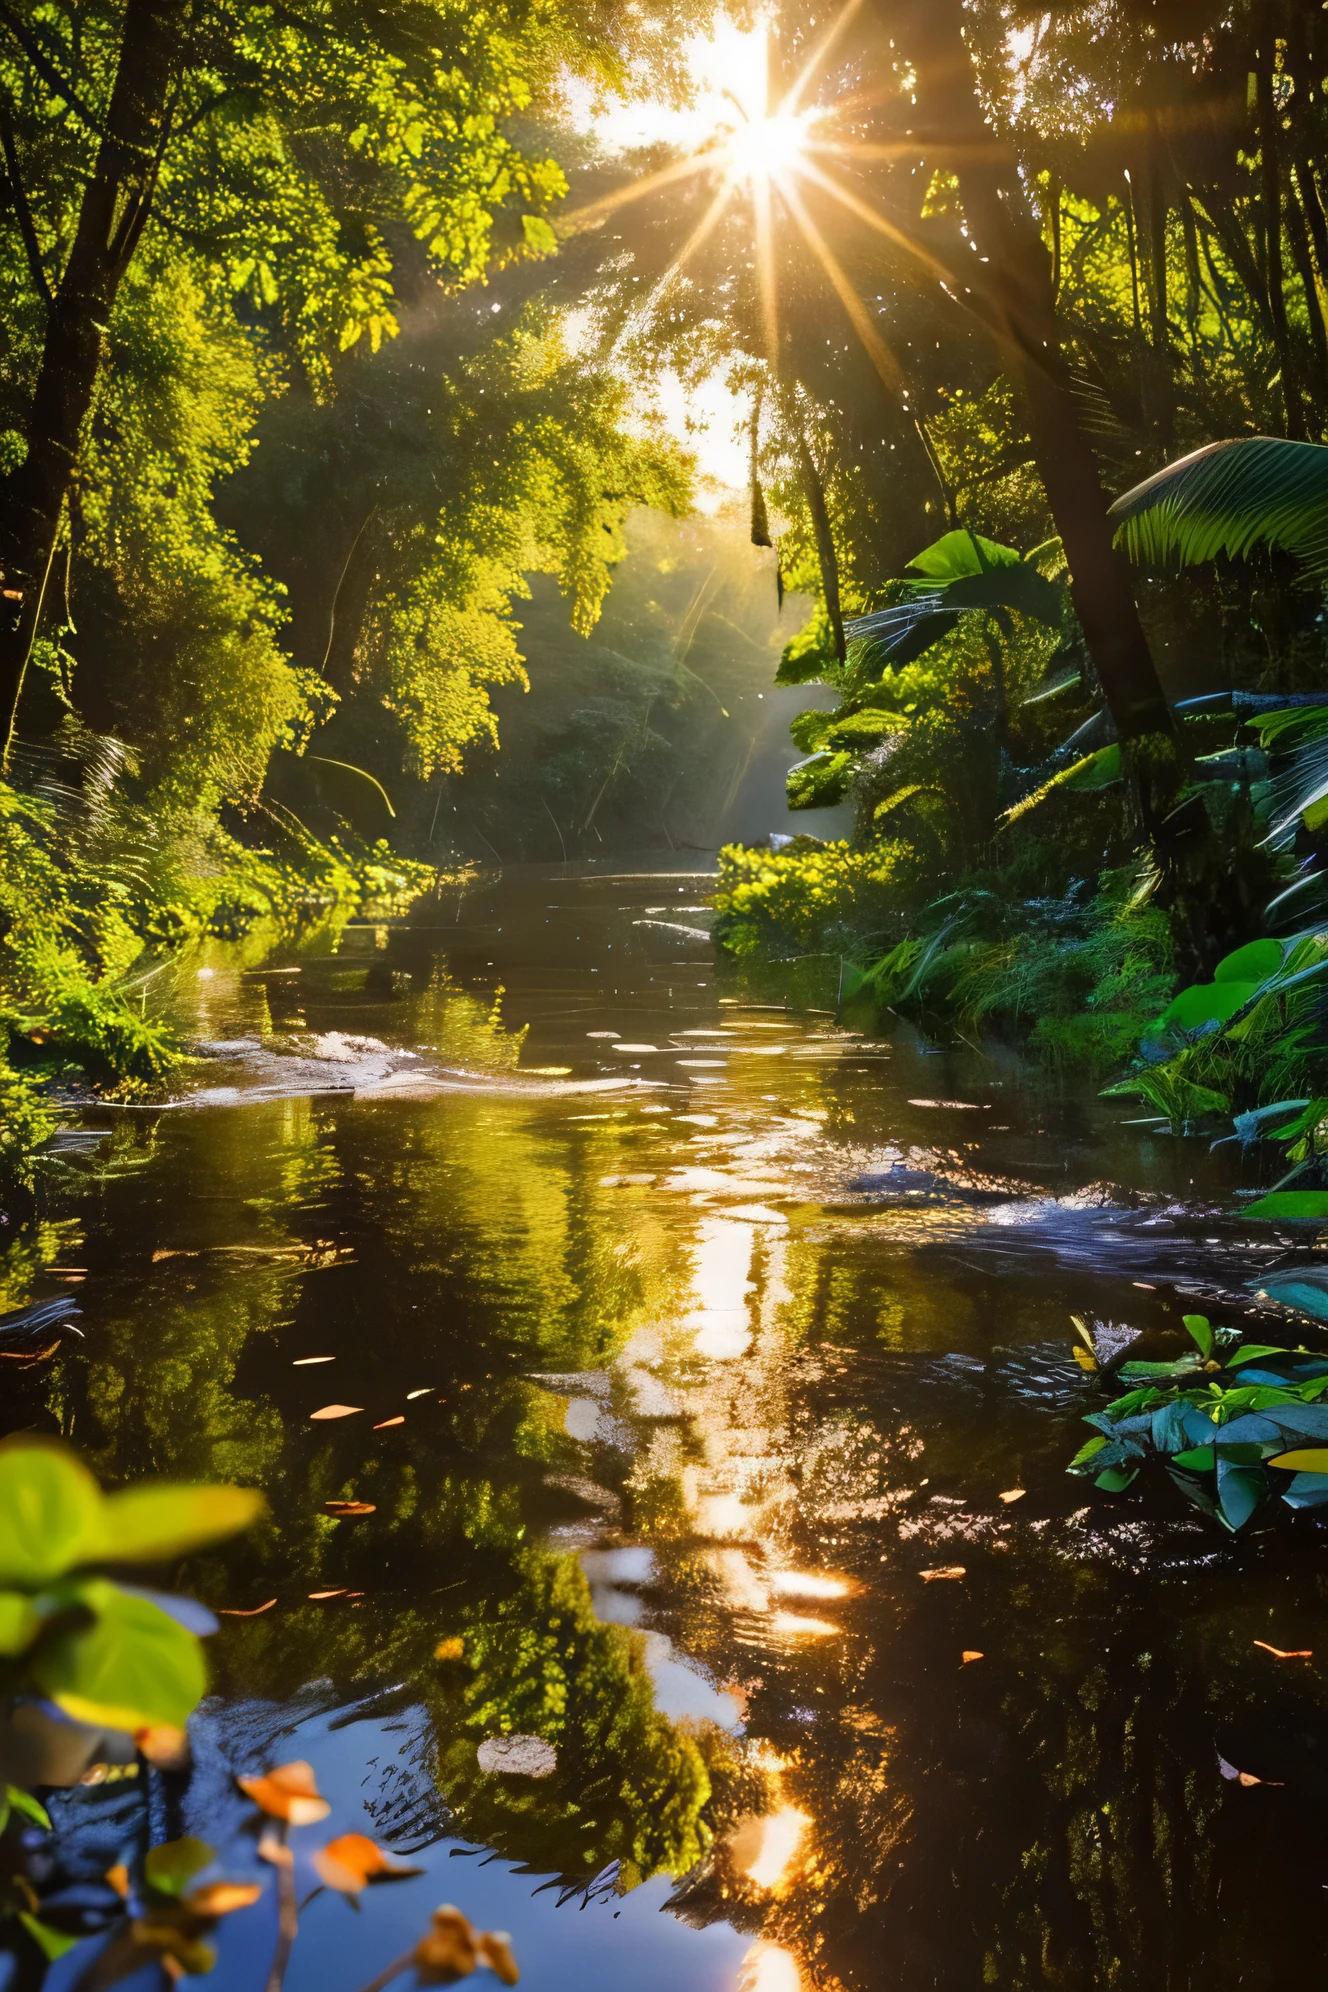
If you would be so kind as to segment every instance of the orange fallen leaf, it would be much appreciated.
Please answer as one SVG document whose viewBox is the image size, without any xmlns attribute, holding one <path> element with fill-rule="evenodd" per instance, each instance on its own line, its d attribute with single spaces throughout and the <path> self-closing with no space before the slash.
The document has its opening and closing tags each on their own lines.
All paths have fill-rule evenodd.
<svg viewBox="0 0 1328 1992">
<path fill-rule="evenodd" d="M 361 1412 L 364 1408 L 340 1404 L 331 1404 L 309 1413 L 310 1421 L 324 1421 L 338 1419 Z"/>
<path fill-rule="evenodd" d="M 486 1932 L 480 1934 L 476 1947 L 481 1957 L 504 1985 L 513 1986 L 519 1981 L 519 1971 L 510 1947 L 510 1939 L 506 1932 Z"/>
<path fill-rule="evenodd" d="M 316 1823 L 327 1817 L 331 1806 L 318 1792 L 312 1767 L 307 1761 L 297 1760 L 256 1777 L 237 1777 L 237 1785 L 269 1816 L 298 1826 Z"/>
<path fill-rule="evenodd" d="M 345 1587 L 340 1587 L 307 1594 L 310 1600 L 320 1601 L 349 1595 Z"/>
<path fill-rule="evenodd" d="M 962 1652 L 962 1664 L 978 1661 L 985 1657 L 983 1651 L 967 1649 Z"/>
<path fill-rule="evenodd" d="M 434 1651 L 434 1659 L 439 1660 L 461 1660 L 464 1656 L 464 1640 L 460 1637 L 450 1637 L 439 1642 Z"/>
<path fill-rule="evenodd" d="M 185 1899 L 184 1905 L 192 1914 L 213 1918 L 222 1916 L 252 1905 L 263 1893 L 261 1884 L 218 1881 L 192 1891 Z"/>
<path fill-rule="evenodd" d="M 1313 1649 L 1291 1651 L 1283 1650 L 1262 1640 L 1255 1639 L 1252 1644 L 1261 1648 L 1279 1660 L 1294 1659 L 1308 1659 L 1313 1657 Z"/>
<path fill-rule="evenodd" d="M 923 1580 L 928 1582 L 940 1580 L 956 1580 L 964 1578 L 966 1574 L 966 1566 L 952 1565 L 923 1570 L 919 1573 Z"/>
<path fill-rule="evenodd" d="M 376 1424 L 373 1428 L 375 1430 L 387 1429 L 389 1427 L 400 1425 L 405 1422 L 404 1414 L 402 1414 Z"/>
<path fill-rule="evenodd" d="M 370 1515 L 376 1513 L 376 1504 L 347 1500 L 330 1500 L 323 1503 L 324 1511 L 335 1518 L 350 1518 Z"/>
<path fill-rule="evenodd" d="M 433 1912 L 431 1929 L 415 1948 L 412 1956 L 418 1985 L 452 1984 L 460 1978 L 469 1976 L 480 1963 L 486 1963 L 503 1984 L 511 1986 L 518 1982 L 519 1972 L 510 1947 L 510 1937 L 504 1932 L 483 1932 L 476 1930 L 455 1905 L 445 1904 Z"/>
<path fill-rule="evenodd" d="M 267 1611 L 277 1604 L 277 1598 L 272 1598 L 259 1606 L 251 1609 L 229 1608 L 215 1608 L 218 1615 L 224 1615 L 244 1617 L 255 1616 Z"/>
<path fill-rule="evenodd" d="M 183 1729 L 167 1725 L 144 1728 L 133 1732 L 133 1740 L 139 1752 L 149 1763 L 162 1770 L 179 1770 L 187 1768 L 190 1762 L 190 1752 L 187 1734 Z"/>
<path fill-rule="evenodd" d="M 998 1498 L 1005 1504 L 1009 1505 L 1023 1498 L 1027 1490 L 1020 1488 L 1014 1488 L 1000 1493 Z"/>
<path fill-rule="evenodd" d="M 122 1900 L 127 1900 L 130 1892 L 130 1879 L 127 1866 L 123 1863 L 117 1863 L 106 1871 L 104 1878 L 108 1884 Z"/>
<path fill-rule="evenodd" d="M 414 1876 L 424 1872 L 420 1867 L 393 1861 L 368 1836 L 350 1832 L 335 1839 L 313 1856 L 312 1864 L 325 1884 L 344 1893 L 357 1894 L 368 1884 L 377 1881 Z"/>
</svg>

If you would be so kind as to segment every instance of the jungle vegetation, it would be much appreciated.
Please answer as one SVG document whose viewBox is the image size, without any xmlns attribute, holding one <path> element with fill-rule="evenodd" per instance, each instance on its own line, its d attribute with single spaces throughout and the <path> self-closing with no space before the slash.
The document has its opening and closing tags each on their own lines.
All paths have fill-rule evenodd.
<svg viewBox="0 0 1328 1992">
<path fill-rule="evenodd" d="M 468 9 L 403 0 L 379 11 L 23 1 L 0 15 L 1 280 L 6 288 L 0 392 L 0 678 L 5 1154 L 13 1183 L 44 1126 L 41 1082 L 72 1062 L 106 1087 L 158 1084 L 176 1049 L 132 981 L 162 949 L 376 896 L 399 902 L 444 867 L 488 854 L 579 855 L 613 835 L 666 844 L 705 838 L 703 802 L 737 765 L 715 723 L 777 627 L 739 643 L 733 601 L 802 590 L 818 607 L 783 649 L 779 681 L 827 685 L 839 704 L 795 723 L 794 807 L 850 798 L 857 826 L 847 843 L 725 854 L 720 935 L 735 952 L 839 954 L 845 991 L 1029 1033 L 1050 1055 L 1121 1075 L 1172 1121 L 1315 1099 L 1316 909 L 1328 348 L 1322 11 L 1292 0 L 1123 0 L 1042 7 L 933 0 L 851 6 L 824 22 L 789 6 L 760 11 L 768 88 L 693 153 L 603 154 L 569 115 L 568 83 L 595 97 L 686 94 L 687 6 Z M 641 412 L 642 382 L 722 374 L 750 413 L 750 561 L 693 523 L 689 454 Z M 1257 938 L 1280 944 L 1253 981 L 1219 965 Z M 1318 1122 L 1295 1136 L 1312 1169 Z"/>
</svg>

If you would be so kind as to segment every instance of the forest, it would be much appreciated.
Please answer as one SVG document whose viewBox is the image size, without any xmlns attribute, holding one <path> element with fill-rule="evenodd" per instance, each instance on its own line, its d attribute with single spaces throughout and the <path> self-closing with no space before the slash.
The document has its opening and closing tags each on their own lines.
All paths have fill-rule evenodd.
<svg viewBox="0 0 1328 1992">
<path fill-rule="evenodd" d="M 849 836 L 725 852 L 718 899 L 721 942 L 735 954 L 839 954 L 851 994 L 1029 1038 L 1044 1055 L 1118 1081 L 1175 1124 L 1307 1096 L 1292 1159 L 1311 1174 L 1317 1147 L 1317 843 L 1325 821 L 1321 764 L 1328 234 L 1320 167 L 1327 28 L 1309 4 L 1141 0 L 1039 9 L 851 5 L 820 25 L 792 10 L 760 17 L 764 90 L 697 143 L 608 150 L 571 103 L 683 102 L 700 18 L 679 7 L 608 13 L 392 6 L 367 27 L 355 9 L 138 7 L 31 7 L 3 18 L 3 557 L 5 1151 L 11 1198 L 23 1199 L 51 1085 L 160 1086 L 177 1051 L 144 993 L 162 953 L 332 904 L 403 900 L 452 866 L 714 840 L 700 816 L 739 685 L 822 685 L 832 696 L 794 720 L 790 807 L 852 806 Z M 723 379 L 750 450 L 750 494 L 690 527 L 697 461 L 640 385 Z"/>
<path fill-rule="evenodd" d="M 1184 1739 L 1202 1729 L 1205 1776 L 1296 1786 L 1299 1747 L 1204 1729 L 1221 1694 L 1167 1641 L 1147 1546 L 1069 1573 L 1050 1535 L 1024 1545 L 1037 1584 L 962 1631 L 961 1582 L 1033 1512 L 1044 1451 L 1063 1491 L 1064 1434 L 1032 1438 L 1028 1404 L 1064 1416 L 1121 1378 L 1068 1465 L 1092 1496 L 1151 1498 L 1152 1465 L 1222 1537 L 1328 1504 L 1328 1360 L 1296 1338 L 1328 1320 L 1328 1275 L 1302 1258 L 1328 1220 L 1328 11 L 1315 0 L 0 0 L 0 1938 L 16 1925 L 14 1992 L 203 1975 L 230 1913 L 270 1907 L 278 1992 L 295 1947 L 292 1828 L 329 1814 L 303 1759 L 224 1780 L 245 1881 L 196 1883 L 214 1849 L 178 1827 L 187 1727 L 305 1695 L 288 1730 L 417 1686 L 389 1849 L 446 1828 L 587 1906 L 672 1878 L 681 1923 L 744 1932 L 743 1988 L 875 1988 L 889 1903 L 903 1900 L 901 1987 L 962 1954 L 967 1983 L 1150 1990 L 1246 1982 L 1195 1906 L 1238 1867 Z M 1090 1260 L 1042 1268 L 1032 1312 L 1056 1328 L 1020 1360 L 978 1344 L 996 1276 L 926 1256 L 1040 1171 L 1158 1223 L 1246 1227 L 1220 1280 L 1142 1258 L 1093 1315 L 1072 1283 Z M 978 1671 L 1002 1624 L 1020 1649 L 972 1727 L 864 1659 L 856 1686 L 816 1670 L 814 1611 L 868 1595 L 904 1504 L 1012 1505 L 937 1534 L 925 1605 L 890 1595 L 880 1647 Z M 130 1740 L 90 1767 L 144 1772 L 142 1861 L 98 1845 L 94 1909 L 47 1886 L 59 1725 Z M 516 1972 L 506 1936 L 436 1912 L 370 1991 Z M 819 1229 L 880 1192 L 924 1221 L 904 1272 Z M 917 1116 L 976 1116 L 1019 1094 L 1022 1179 Z M 319 1849 L 313 1893 L 417 1875 L 357 1832 Z M 856 1084 L 870 1060 L 945 1060 L 885 1125 Z M 972 1928 L 947 1951 L 948 1894 L 893 1872 L 972 1860 Z M 1137 1911 L 1170 1944 L 1165 1979 L 1133 1976 L 1117 1926 Z M 826 1849 L 797 1893 L 761 1837 L 772 1818 Z M 933 1395 L 910 1369 L 914 1320 L 954 1319 Z M 976 1785 L 1008 1794 L 1001 1852 L 970 1838 Z M 252 1151 L 207 1060 L 246 1058 Z M 1139 1678 L 1079 1667 L 1128 1618 Z M 184 1568 L 208 1608 L 102 1570 Z M 1132 1359 L 1114 1342 L 1125 1307 L 1168 1307 Z M 344 1361 L 326 1405 L 293 1409 L 307 1366 Z M 577 889 L 631 875 L 624 928 Z M 127 1250 L 72 1348 L 111 1230 Z M 417 1120 L 357 1120 L 357 1076 Z M 887 1416 L 854 1363 L 900 1358 Z M 641 1165 L 670 1114 L 701 1147 Z M 1222 1564 L 1222 1611 L 1274 1631 Z M 1077 1627 L 1059 1646 L 1037 1621 L 1041 1586 Z M 749 1402 L 700 1366 L 751 1359 Z M 697 1341 L 664 1383 L 663 1323 Z M 483 1754 L 534 1744 L 505 1782 Z"/>
</svg>

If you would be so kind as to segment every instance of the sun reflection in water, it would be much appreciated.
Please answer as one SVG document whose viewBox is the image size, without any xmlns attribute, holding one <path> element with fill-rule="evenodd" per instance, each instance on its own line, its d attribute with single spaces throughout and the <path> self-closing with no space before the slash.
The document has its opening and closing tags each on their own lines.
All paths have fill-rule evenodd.
<svg viewBox="0 0 1328 1992">
<path fill-rule="evenodd" d="M 811 1821 L 809 1815 L 791 1804 L 765 1816 L 752 1816 L 740 1822 L 729 1843 L 734 1866 L 761 1890 L 774 1891 L 784 1879 L 796 1859 Z"/>
<path fill-rule="evenodd" d="M 796 1961 L 790 1953 L 763 1940 L 753 1945 L 743 1959 L 736 1992 L 801 1992 L 803 1981 Z"/>
</svg>

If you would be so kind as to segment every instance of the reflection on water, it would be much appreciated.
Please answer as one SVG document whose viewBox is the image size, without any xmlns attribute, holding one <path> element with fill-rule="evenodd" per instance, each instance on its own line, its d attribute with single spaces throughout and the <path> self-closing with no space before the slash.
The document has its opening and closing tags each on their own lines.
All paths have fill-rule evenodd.
<svg viewBox="0 0 1328 1992">
<path fill-rule="evenodd" d="M 199 1078 L 213 1104 L 87 1118 L 107 1139 L 65 1144 L 43 1250 L 10 1260 L 8 1301 L 76 1292 L 87 1340 L 14 1384 L 7 1422 L 64 1430 L 110 1482 L 149 1472 L 262 1484 L 271 1519 L 183 1574 L 226 1618 L 212 1649 L 219 1700 L 201 1725 L 190 1823 L 207 1831 L 235 1766 L 305 1754 L 376 1835 L 426 1866 L 348 1934 L 344 1903 L 314 1907 L 294 1983 L 354 1991 L 412 1939 L 439 1898 L 513 1932 L 528 1986 L 793 1989 L 1281 1987 L 1319 1955 L 1327 1892 L 1318 1822 L 1328 1778 L 1319 1653 L 1328 1654 L 1327 1545 L 1313 1513 L 1279 1518 L 1232 1545 L 1157 1483 L 1112 1500 L 1063 1474 L 1095 1389 L 1071 1359 L 1068 1314 L 1156 1327 L 1193 1292 L 1254 1309 L 1251 1279 L 1313 1250 L 1240 1231 L 1212 1162 L 1003 1063 L 838 1026 L 823 964 L 798 968 L 799 1009 L 711 964 L 693 876 L 601 877 L 547 870 L 422 909 L 410 926 L 348 927 L 336 949 L 185 979 L 175 999 L 213 1051 Z M 557 1752 L 549 1777 L 483 1771 L 476 1746 L 498 1735 L 537 1736 Z M 1281 1667 L 1254 1640 L 1317 1657 Z M 1223 1781 L 1218 1753 L 1265 1783 Z M 584 1885 L 620 1863 L 588 1905 Z"/>
</svg>

